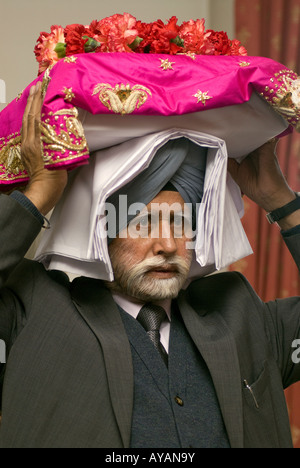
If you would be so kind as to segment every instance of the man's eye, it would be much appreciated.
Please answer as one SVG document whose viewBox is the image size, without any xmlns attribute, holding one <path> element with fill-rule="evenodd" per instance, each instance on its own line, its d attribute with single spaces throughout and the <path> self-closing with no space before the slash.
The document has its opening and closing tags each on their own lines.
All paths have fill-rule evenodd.
<svg viewBox="0 0 300 468">
<path fill-rule="evenodd" d="M 146 216 L 142 218 L 139 221 L 140 228 L 141 227 L 148 227 L 149 223 L 149 219 L 148 216 Z"/>
<path fill-rule="evenodd" d="M 182 217 L 180 216 L 175 216 L 174 219 L 174 226 L 178 227 L 182 227 L 184 223 L 184 221 Z"/>
</svg>

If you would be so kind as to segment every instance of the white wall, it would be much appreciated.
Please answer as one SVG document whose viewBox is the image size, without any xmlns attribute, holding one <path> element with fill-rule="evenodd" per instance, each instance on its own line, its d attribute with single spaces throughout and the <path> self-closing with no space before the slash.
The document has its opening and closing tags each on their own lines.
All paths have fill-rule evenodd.
<svg viewBox="0 0 300 468">
<path fill-rule="evenodd" d="M 96 0 L 0 0 L 0 78 L 6 82 L 6 102 L 10 102 L 32 81 L 36 78 L 38 69 L 33 50 L 37 39 L 41 31 L 49 32 L 51 25 L 56 24 L 63 26 L 74 23 L 88 24 L 94 19 L 100 19 L 115 13 L 129 12 L 138 19 L 147 22 L 153 21 L 158 19 L 167 20 L 173 15 L 177 16 L 180 22 L 191 19 L 206 18 L 206 26 L 215 29 L 227 31 L 230 36 L 234 37 L 234 0 L 147 0 L 111 0 L 104 2 Z M 6 106 L 0 101 L 0 110 Z"/>
</svg>

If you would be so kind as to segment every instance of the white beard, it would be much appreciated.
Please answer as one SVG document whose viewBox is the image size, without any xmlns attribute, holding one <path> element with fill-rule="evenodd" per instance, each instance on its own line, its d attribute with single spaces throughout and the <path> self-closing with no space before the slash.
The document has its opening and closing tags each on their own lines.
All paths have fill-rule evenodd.
<svg viewBox="0 0 300 468">
<path fill-rule="evenodd" d="M 166 299 L 173 299 L 177 297 L 179 292 L 184 285 L 188 277 L 191 261 L 191 252 L 187 261 L 177 256 L 167 258 L 160 256 L 145 260 L 127 270 L 124 266 L 131 263 L 126 261 L 126 256 L 122 260 L 122 265 L 116 264 L 117 256 L 111 255 L 115 276 L 115 281 L 107 284 L 109 288 L 115 292 L 119 292 L 142 301 L 158 301 Z M 147 273 L 159 267 L 171 267 L 176 267 L 177 272 L 173 278 L 161 279 L 150 277 Z"/>
</svg>

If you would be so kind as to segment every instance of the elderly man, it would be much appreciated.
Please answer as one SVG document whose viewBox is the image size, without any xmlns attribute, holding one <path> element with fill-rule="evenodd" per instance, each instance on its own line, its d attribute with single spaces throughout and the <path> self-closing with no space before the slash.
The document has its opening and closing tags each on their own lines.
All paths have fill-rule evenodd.
<svg viewBox="0 0 300 468">
<path fill-rule="evenodd" d="M 131 236 L 130 225 L 123 227 L 115 239 L 109 239 L 109 251 L 115 279 L 111 284 L 82 276 L 71 283 L 63 272 L 47 271 L 39 262 L 22 259 L 44 223 L 44 217 L 59 202 L 67 182 L 67 172 L 45 170 L 41 156 L 39 123 L 41 106 L 40 86 L 32 88 L 23 120 L 22 139 L 22 157 L 31 179 L 25 192 L 0 197 L 1 254 L 0 259 L 0 337 L 7 344 L 8 358 L 3 374 L 1 447 L 90 447 L 118 448 L 257 447 L 292 447 L 283 389 L 300 379 L 300 366 L 292 361 L 293 341 L 300 337 L 300 306 L 298 297 L 265 304 L 261 302 L 244 278 L 237 273 L 224 273 L 197 280 L 182 290 L 190 269 L 192 253 L 187 246 L 192 240 L 192 227 L 187 221 L 183 229 L 182 216 L 185 200 L 175 181 L 162 187 L 134 223 L 135 231 L 143 235 Z M 274 154 L 275 142 L 270 142 L 240 163 L 229 160 L 229 170 L 243 191 L 269 213 L 280 208 L 278 224 L 296 262 L 300 265 L 300 213 L 298 200 L 283 177 Z M 157 235 L 151 236 L 153 209 L 158 223 Z M 155 214 L 156 206 L 171 206 L 167 217 L 162 209 Z"/>
</svg>

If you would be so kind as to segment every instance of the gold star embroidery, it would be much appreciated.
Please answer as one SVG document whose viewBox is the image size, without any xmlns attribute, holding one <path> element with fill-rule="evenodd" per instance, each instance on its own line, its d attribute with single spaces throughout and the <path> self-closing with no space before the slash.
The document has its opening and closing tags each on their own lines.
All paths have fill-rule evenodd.
<svg viewBox="0 0 300 468">
<path fill-rule="evenodd" d="M 64 100 L 70 102 L 71 102 L 74 97 L 75 99 L 75 94 L 73 92 L 72 88 L 67 88 L 65 87 L 63 91 L 65 95 Z"/>
<path fill-rule="evenodd" d="M 179 53 L 176 55 L 183 55 L 189 57 L 193 60 L 196 60 L 196 54 L 191 52 L 186 52 L 188 53 Z"/>
<path fill-rule="evenodd" d="M 206 101 L 210 99 L 212 99 L 212 97 L 208 95 L 208 90 L 207 92 L 203 92 L 199 90 L 198 90 L 196 94 L 194 95 L 192 95 L 198 99 L 197 103 L 200 103 L 200 100 L 204 106 L 206 105 Z"/>
<path fill-rule="evenodd" d="M 187 52 L 185 55 L 189 57 L 193 60 L 197 59 L 196 58 L 196 54 L 191 52 Z"/>
<path fill-rule="evenodd" d="M 69 63 L 76 63 L 77 59 L 77 57 L 73 56 L 68 56 L 70 57 L 66 57 L 64 60 L 64 62 Z"/>
<path fill-rule="evenodd" d="M 172 65 L 176 63 L 175 62 L 171 62 L 167 59 L 163 60 L 164 59 L 160 59 L 161 63 L 160 68 L 161 68 L 165 71 L 169 70 L 173 70 L 173 69 Z"/>
<path fill-rule="evenodd" d="M 24 90 L 22 91 L 17 95 L 16 100 L 17 101 L 19 101 L 21 98 L 23 94 Z"/>
</svg>

